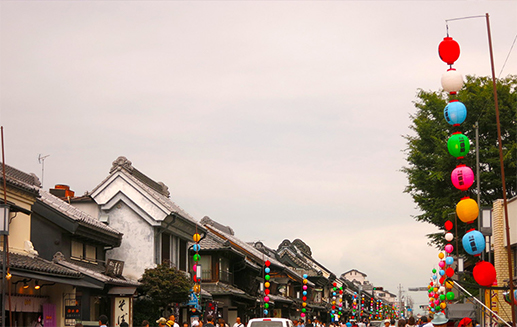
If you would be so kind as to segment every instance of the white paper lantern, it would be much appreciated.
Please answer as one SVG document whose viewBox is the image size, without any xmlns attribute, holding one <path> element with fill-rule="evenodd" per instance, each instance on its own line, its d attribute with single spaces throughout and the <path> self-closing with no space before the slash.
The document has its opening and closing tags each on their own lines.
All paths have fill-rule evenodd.
<svg viewBox="0 0 517 327">
<path fill-rule="evenodd" d="M 455 93 L 462 89 L 463 83 L 463 78 L 462 74 L 458 72 L 453 68 L 452 68 L 442 75 L 441 81 L 442 87 L 445 91 L 451 93 Z"/>
<path fill-rule="evenodd" d="M 445 239 L 449 242 L 453 240 L 453 234 L 449 232 L 445 234 Z"/>
<path fill-rule="evenodd" d="M 442 285 L 439 289 L 439 293 L 444 294 L 445 294 L 446 290 L 447 289 L 443 286 Z"/>
</svg>

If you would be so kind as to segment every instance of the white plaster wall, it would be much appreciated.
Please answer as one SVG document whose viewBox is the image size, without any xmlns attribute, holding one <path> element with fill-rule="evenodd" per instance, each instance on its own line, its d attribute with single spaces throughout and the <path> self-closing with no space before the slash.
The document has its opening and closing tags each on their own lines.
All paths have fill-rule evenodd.
<svg viewBox="0 0 517 327">
<path fill-rule="evenodd" d="M 128 278 L 135 280 L 139 279 L 146 268 L 155 267 L 154 260 L 154 235 L 152 226 L 151 226 L 125 204 L 120 202 L 108 212 L 110 221 L 109 226 L 123 233 L 122 243 L 120 247 L 107 251 L 107 258 L 124 261 L 124 268 L 123 275 Z"/>
<path fill-rule="evenodd" d="M 99 211 L 100 211 L 98 206 L 95 202 L 85 203 L 79 202 L 77 202 L 72 204 L 73 206 L 95 218 L 99 219 Z"/>
</svg>

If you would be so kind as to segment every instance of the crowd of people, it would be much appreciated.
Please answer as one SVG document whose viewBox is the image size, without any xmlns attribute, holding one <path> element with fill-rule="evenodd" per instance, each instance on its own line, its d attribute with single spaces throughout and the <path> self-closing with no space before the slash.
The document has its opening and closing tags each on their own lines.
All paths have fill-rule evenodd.
<svg viewBox="0 0 517 327">
<path fill-rule="evenodd" d="M 394 319 L 387 319 L 383 321 L 385 327 L 444 327 L 451 326 L 444 313 L 440 312 L 435 314 L 433 318 L 426 316 L 416 318 L 411 316 L 407 319 L 399 319 L 398 321 Z M 354 319 L 350 319 L 346 321 L 338 322 L 332 322 L 327 324 L 316 319 L 313 320 L 309 318 L 306 321 L 302 319 L 298 320 L 293 320 L 294 327 L 375 327 L 366 319 L 359 320 Z M 216 320 L 214 316 L 209 315 L 205 324 L 200 320 L 193 320 L 191 323 L 183 322 L 181 327 L 230 327 L 224 319 L 219 318 Z M 180 327 L 174 315 L 170 315 L 168 319 L 162 317 L 155 321 L 158 327 Z M 458 322 L 454 327 L 480 327 L 479 323 L 472 319 L 465 317 Z M 102 314 L 99 318 L 99 327 L 108 327 L 108 317 Z M 232 327 L 245 327 L 245 324 L 242 323 L 240 317 L 237 317 L 235 322 Z M 149 327 L 149 321 L 144 320 L 141 325 L 143 327 Z M 120 327 L 129 327 L 128 323 L 124 321 L 119 324 Z M 84 327 L 79 322 L 75 327 Z"/>
</svg>

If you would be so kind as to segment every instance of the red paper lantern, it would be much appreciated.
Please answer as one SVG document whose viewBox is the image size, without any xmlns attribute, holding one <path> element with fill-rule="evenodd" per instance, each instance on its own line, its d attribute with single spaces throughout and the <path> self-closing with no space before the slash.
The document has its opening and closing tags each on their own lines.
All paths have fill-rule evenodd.
<svg viewBox="0 0 517 327">
<path fill-rule="evenodd" d="M 494 267 L 491 263 L 484 261 L 479 261 L 476 265 L 473 270 L 473 274 L 474 278 L 479 285 L 488 287 L 492 286 L 496 278 L 496 271 Z"/>
<path fill-rule="evenodd" d="M 450 37 L 445 37 L 443 41 L 440 44 L 438 49 L 441 60 L 445 62 L 450 65 L 451 65 L 459 58 L 460 52 L 460 48 L 458 43 Z"/>
<path fill-rule="evenodd" d="M 270 294 L 270 290 L 266 288 L 264 291 L 265 294 L 268 295 Z"/>
<path fill-rule="evenodd" d="M 445 223 L 445 229 L 448 231 L 452 229 L 453 227 L 453 223 L 449 220 L 448 219 Z"/>
<path fill-rule="evenodd" d="M 454 268 L 453 270 L 450 266 L 449 268 L 447 268 L 445 272 L 448 277 L 452 277 L 454 274 Z"/>
<path fill-rule="evenodd" d="M 268 267 L 269 267 L 271 263 L 268 259 L 266 262 L 265 260 L 265 266 Z"/>
</svg>

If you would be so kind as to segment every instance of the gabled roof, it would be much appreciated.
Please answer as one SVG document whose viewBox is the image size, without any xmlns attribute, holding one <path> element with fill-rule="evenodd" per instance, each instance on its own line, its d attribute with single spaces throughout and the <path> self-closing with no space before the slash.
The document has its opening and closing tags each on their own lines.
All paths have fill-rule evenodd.
<svg viewBox="0 0 517 327">
<path fill-rule="evenodd" d="M 40 191 L 41 197 L 36 201 L 40 201 L 50 207 L 69 218 L 81 224 L 101 232 L 110 234 L 116 237 L 122 237 L 122 233 L 105 224 L 101 222 L 97 219 L 84 212 L 53 195 L 48 192 L 42 190 Z"/>
<path fill-rule="evenodd" d="M 345 272 L 340 276 L 343 276 L 349 273 L 354 271 L 357 272 L 365 277 L 367 277 L 367 275 L 356 269 L 352 269 L 350 270 Z"/>
<path fill-rule="evenodd" d="M 308 271 L 308 276 L 315 276 L 322 275 L 322 271 L 325 271 L 328 275 L 328 280 L 334 280 L 336 277 L 331 271 L 321 264 L 315 260 L 312 256 L 312 252 L 309 246 L 300 239 L 296 239 L 292 242 L 286 239 L 279 246 L 277 251 L 277 255 L 281 257 L 287 256 L 290 260 L 300 268 Z"/>
<path fill-rule="evenodd" d="M 168 215 L 175 214 L 192 223 L 198 225 L 203 232 L 204 230 L 203 226 L 198 222 L 189 214 L 170 199 L 168 189 L 163 183 L 154 181 L 133 167 L 131 161 L 121 155 L 113 163 L 112 167 L 108 176 L 91 191 L 91 195 L 97 203 L 96 197 L 101 190 L 117 177 L 122 177 L 133 183 L 151 199 L 164 212 Z"/>
<path fill-rule="evenodd" d="M 41 188 L 41 184 L 38 177 L 34 174 L 30 174 L 26 173 L 8 165 L 5 165 L 6 183 L 11 186 L 18 188 L 33 194 L 37 196 L 38 192 Z M 0 181 L 4 182 L 3 181 L 3 166 L 0 161 Z"/>
</svg>

